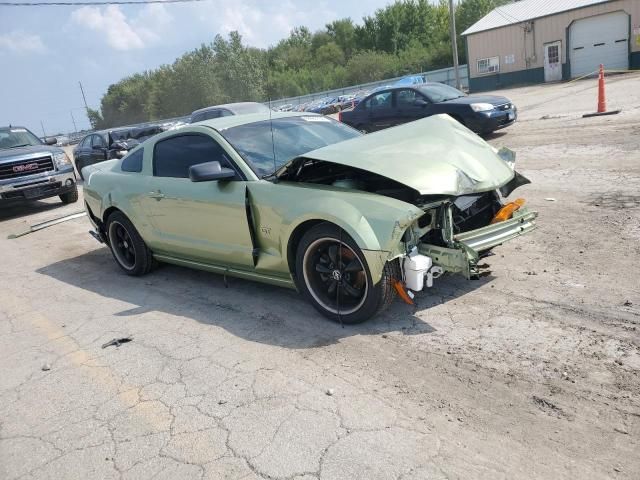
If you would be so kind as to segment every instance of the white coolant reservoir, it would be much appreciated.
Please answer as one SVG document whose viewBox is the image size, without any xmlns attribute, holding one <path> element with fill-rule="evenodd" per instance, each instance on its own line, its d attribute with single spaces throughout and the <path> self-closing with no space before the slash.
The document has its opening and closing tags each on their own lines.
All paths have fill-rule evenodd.
<svg viewBox="0 0 640 480">
<path fill-rule="evenodd" d="M 414 291 L 420 291 L 424 288 L 426 274 L 432 266 L 432 259 L 426 255 L 415 254 L 415 255 L 404 257 L 403 268 L 404 270 L 406 287 Z"/>
</svg>

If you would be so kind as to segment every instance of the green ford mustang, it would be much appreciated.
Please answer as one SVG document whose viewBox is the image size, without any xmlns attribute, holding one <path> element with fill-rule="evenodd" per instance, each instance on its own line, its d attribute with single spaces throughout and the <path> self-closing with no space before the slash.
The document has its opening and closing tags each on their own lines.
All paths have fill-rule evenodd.
<svg viewBox="0 0 640 480">
<path fill-rule="evenodd" d="M 292 112 L 224 117 L 197 123 L 152 137 L 124 157 L 83 168 L 86 209 L 96 231 L 92 235 L 109 245 L 116 263 L 130 276 L 148 273 L 156 260 L 298 289 L 324 316 L 347 323 L 362 322 L 388 306 L 398 292 L 405 300 L 446 272 L 461 274 L 469 279 L 484 274 L 478 261 L 496 246 L 535 228 L 536 213 L 523 208 L 521 199 L 508 203 L 503 199 L 528 180 L 514 170 L 514 154 L 506 149 L 499 151 L 444 114 L 367 135 L 324 116 Z"/>
</svg>

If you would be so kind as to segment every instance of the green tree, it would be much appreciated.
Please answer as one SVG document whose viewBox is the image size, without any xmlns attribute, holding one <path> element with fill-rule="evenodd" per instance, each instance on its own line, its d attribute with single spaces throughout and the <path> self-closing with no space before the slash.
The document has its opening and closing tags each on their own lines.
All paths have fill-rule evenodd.
<svg viewBox="0 0 640 480">
<path fill-rule="evenodd" d="M 101 114 L 99 110 L 95 110 L 87 107 L 87 116 L 89 120 L 92 129 L 94 130 L 103 128 L 104 121 Z"/>
<path fill-rule="evenodd" d="M 429 0 L 398 0 L 362 19 L 361 25 L 348 18 L 335 20 L 313 34 L 304 26 L 295 28 L 274 46 L 266 50 L 248 47 L 237 32 L 231 32 L 228 37 L 216 36 L 213 42 L 186 53 L 169 65 L 163 65 L 154 70 L 133 75 L 110 86 L 102 98 L 100 111 L 89 111 L 90 119 L 94 128 L 104 128 L 188 114 L 197 108 L 228 102 L 252 100 L 261 101 L 299 95 L 449 66 L 453 63 L 449 27 L 449 9 L 447 0 L 435 4 Z M 495 7 L 505 4 L 510 0 L 459 0 L 455 14 L 459 34 Z M 465 42 L 459 37 L 460 62 L 465 62 Z"/>
</svg>

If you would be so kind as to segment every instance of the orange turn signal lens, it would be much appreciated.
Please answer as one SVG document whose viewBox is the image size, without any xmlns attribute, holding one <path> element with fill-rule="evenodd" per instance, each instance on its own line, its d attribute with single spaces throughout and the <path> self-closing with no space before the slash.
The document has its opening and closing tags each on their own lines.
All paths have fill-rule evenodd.
<svg viewBox="0 0 640 480">
<path fill-rule="evenodd" d="M 499 210 L 493 218 L 490 223 L 492 224 L 500 222 L 507 220 L 512 217 L 515 211 L 522 207 L 525 203 L 525 199 L 519 198 L 514 201 L 506 204 Z"/>
</svg>

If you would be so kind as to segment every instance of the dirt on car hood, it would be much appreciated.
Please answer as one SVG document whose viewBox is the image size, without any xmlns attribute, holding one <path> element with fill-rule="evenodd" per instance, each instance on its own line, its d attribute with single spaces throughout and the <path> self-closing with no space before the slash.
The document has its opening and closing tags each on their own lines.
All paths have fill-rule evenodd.
<svg viewBox="0 0 640 480">
<path fill-rule="evenodd" d="M 305 154 L 304 158 L 320 160 L 362 169 L 384 176 L 412 188 L 423 195 L 450 195 L 455 196 L 492 190 L 503 186 L 515 176 L 514 170 L 488 143 L 447 115 L 437 115 L 327 146 Z"/>
</svg>

